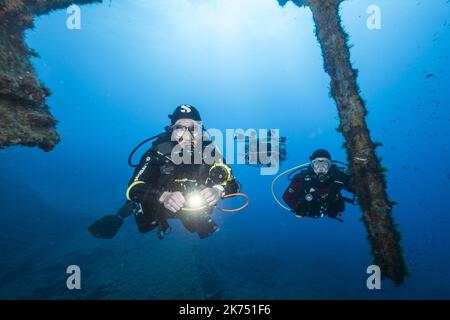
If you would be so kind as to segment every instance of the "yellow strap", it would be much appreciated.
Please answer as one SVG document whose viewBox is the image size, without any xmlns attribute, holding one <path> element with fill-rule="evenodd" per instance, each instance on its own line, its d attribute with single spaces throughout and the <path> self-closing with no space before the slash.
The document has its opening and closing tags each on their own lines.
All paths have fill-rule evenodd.
<svg viewBox="0 0 450 320">
<path fill-rule="evenodd" d="M 181 179 L 176 179 L 173 181 L 178 182 L 191 182 L 196 183 L 197 181 L 197 180 L 185 178 Z"/>
<path fill-rule="evenodd" d="M 205 205 L 197 208 L 189 208 L 185 207 L 181 208 L 181 211 L 185 211 L 189 212 L 198 211 L 202 210 L 208 207 L 208 206 Z"/>
<path fill-rule="evenodd" d="M 128 188 L 126 192 L 126 196 L 127 200 L 133 200 L 131 199 L 130 198 L 129 194 L 131 190 L 131 189 L 137 185 L 141 184 L 145 184 L 145 182 L 141 181 L 138 180 L 138 181 L 133 182 Z"/>
</svg>

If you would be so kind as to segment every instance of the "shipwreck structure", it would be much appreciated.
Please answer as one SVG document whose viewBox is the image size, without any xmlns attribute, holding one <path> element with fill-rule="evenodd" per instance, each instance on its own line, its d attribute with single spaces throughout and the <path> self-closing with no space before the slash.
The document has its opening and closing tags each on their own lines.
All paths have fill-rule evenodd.
<svg viewBox="0 0 450 320">
<path fill-rule="evenodd" d="M 376 154 L 376 144 L 372 141 L 365 118 L 367 112 L 357 84 L 357 72 L 351 65 L 349 48 L 347 44 L 347 35 L 342 27 L 339 12 L 339 6 L 344 0 L 277 0 L 282 6 L 291 1 L 299 6 L 308 6 L 312 12 L 316 27 L 316 34 L 322 50 L 325 70 L 331 78 L 331 93 L 337 105 L 340 119 L 339 131 L 343 134 L 353 181 L 363 215 L 362 219 L 366 227 L 374 261 L 381 269 L 383 276 L 391 279 L 397 284 L 401 284 L 408 275 L 400 243 L 400 235 L 393 221 L 392 213 L 393 203 L 388 199 L 384 170 Z M 72 4 L 85 4 L 99 2 L 102 0 L 0 0 L 0 148 L 16 145 L 36 146 L 48 152 L 59 142 L 59 136 L 55 128 L 57 122 L 50 113 L 45 101 L 51 92 L 38 80 L 30 60 L 30 56 L 36 56 L 35 52 L 27 47 L 23 40 L 25 30 L 33 27 L 33 18 L 38 15 L 45 14 L 52 10 L 65 8 Z"/>
<path fill-rule="evenodd" d="M 23 39 L 25 30 L 33 27 L 33 20 L 35 16 L 42 15 L 56 9 L 66 8 L 72 4 L 81 4 L 102 2 L 98 0 L 80 0 L 76 1 L 62 0 L 0 0 L 0 148 L 14 145 L 37 146 L 46 151 L 51 150 L 59 141 L 59 136 L 55 128 L 57 122 L 50 113 L 45 99 L 50 95 L 50 91 L 39 80 L 30 61 L 30 57 L 37 56 L 36 52 L 28 48 Z"/>
</svg>

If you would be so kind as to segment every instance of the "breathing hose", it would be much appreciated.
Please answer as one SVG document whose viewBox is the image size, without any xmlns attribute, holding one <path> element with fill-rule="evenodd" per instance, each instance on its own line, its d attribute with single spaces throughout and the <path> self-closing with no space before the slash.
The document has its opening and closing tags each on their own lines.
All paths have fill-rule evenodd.
<svg viewBox="0 0 450 320">
<path fill-rule="evenodd" d="M 167 133 L 164 132 L 157 135 L 149 138 L 143 141 L 136 146 L 131 152 L 128 158 L 128 162 L 129 166 L 134 168 L 138 166 L 140 164 L 134 164 L 132 163 L 132 159 L 137 150 L 143 145 L 150 141 L 151 141 L 162 136 Z"/>
<path fill-rule="evenodd" d="M 281 202 L 277 197 L 274 191 L 275 184 L 279 178 L 291 172 L 310 166 L 310 163 L 304 163 L 306 164 L 299 165 L 285 171 L 275 177 L 272 182 L 271 186 L 271 190 L 272 196 L 278 205 L 282 208 L 288 211 L 292 212 L 292 210 L 288 207 L 281 203 Z"/>
</svg>

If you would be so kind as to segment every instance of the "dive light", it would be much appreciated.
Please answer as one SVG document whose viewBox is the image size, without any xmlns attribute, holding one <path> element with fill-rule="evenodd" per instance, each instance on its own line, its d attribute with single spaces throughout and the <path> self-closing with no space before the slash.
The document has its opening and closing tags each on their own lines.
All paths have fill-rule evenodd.
<svg viewBox="0 0 450 320">
<path fill-rule="evenodd" d="M 202 196 L 198 191 L 194 191 L 186 194 L 186 205 L 180 210 L 188 212 L 201 212 L 209 207 Z M 238 212 L 242 210 L 247 207 L 250 201 L 249 197 L 246 194 L 238 193 L 230 194 L 226 195 L 221 199 L 227 199 L 237 197 L 245 198 L 246 202 L 241 207 L 233 209 L 228 209 L 217 206 L 220 211 L 227 213 L 233 213 Z"/>
<path fill-rule="evenodd" d="M 183 211 L 192 211 L 190 212 L 200 211 L 208 207 L 204 199 L 200 194 L 199 192 L 195 191 L 193 191 L 186 195 L 186 206 L 181 209 Z"/>
</svg>

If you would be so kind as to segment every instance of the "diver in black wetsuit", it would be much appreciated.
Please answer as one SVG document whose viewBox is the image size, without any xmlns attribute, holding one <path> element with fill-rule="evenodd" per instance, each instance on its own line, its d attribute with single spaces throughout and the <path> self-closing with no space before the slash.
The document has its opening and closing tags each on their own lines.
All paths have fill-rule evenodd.
<svg viewBox="0 0 450 320">
<path fill-rule="evenodd" d="M 289 186 L 283 195 L 283 199 L 295 213 L 297 217 L 322 217 L 327 216 L 342 221 L 339 217 L 341 216 L 345 209 L 345 202 L 353 203 L 355 201 L 342 196 L 341 191 L 345 190 L 353 194 L 354 192 L 351 186 L 349 175 L 336 165 L 332 161 L 330 153 L 323 149 L 318 149 L 311 155 L 310 160 L 312 161 L 310 166 L 293 177 Z"/>
<path fill-rule="evenodd" d="M 94 236 L 102 238 L 112 238 L 122 223 L 123 219 L 130 215 L 134 214 L 139 231 L 145 233 L 157 228 L 160 240 L 169 229 L 168 219 L 180 219 L 184 226 L 191 232 L 196 232 L 200 238 L 205 238 L 218 230 L 218 225 L 211 219 L 211 214 L 217 202 L 226 195 L 239 192 L 238 183 L 234 178 L 229 167 L 223 163 L 222 157 L 215 157 L 218 152 L 211 141 L 206 140 L 199 113 L 192 105 L 181 105 L 169 116 L 172 125 L 166 129 L 166 133 L 159 136 L 152 146 L 142 157 L 131 178 L 126 192 L 127 202 L 115 216 L 109 216 L 109 223 L 98 223 L 90 227 L 90 231 Z M 212 155 L 209 160 L 204 158 L 204 154 Z M 109 233 L 108 226 L 114 231 Z"/>
</svg>

